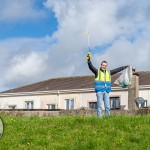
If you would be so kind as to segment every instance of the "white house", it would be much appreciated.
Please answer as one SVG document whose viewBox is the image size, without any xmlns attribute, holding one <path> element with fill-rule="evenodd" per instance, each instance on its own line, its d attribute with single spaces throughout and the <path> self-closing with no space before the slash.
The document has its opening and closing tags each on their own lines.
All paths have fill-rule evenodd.
<svg viewBox="0 0 150 150">
<path fill-rule="evenodd" d="M 70 77 L 56 78 L 50 79 L 36 83 L 16 88 L 6 91 L 0 93 L 0 109 L 77 109 L 81 107 L 82 107 L 96 108 L 97 103 L 96 102 L 96 95 L 94 91 L 94 76 L 90 75 L 86 76 L 80 76 Z M 113 84 L 112 91 L 110 94 L 110 99 L 111 109 L 123 109 L 128 110 L 129 99 L 128 98 L 128 89 L 126 88 L 117 87 Z M 139 97 L 141 97 L 146 101 L 140 106 L 142 107 L 146 107 L 150 105 L 150 71 L 140 71 L 142 72 L 137 72 L 139 75 L 139 86 L 137 87 L 139 90 Z M 120 75 L 118 74 L 112 76 L 112 82 Z"/>
</svg>

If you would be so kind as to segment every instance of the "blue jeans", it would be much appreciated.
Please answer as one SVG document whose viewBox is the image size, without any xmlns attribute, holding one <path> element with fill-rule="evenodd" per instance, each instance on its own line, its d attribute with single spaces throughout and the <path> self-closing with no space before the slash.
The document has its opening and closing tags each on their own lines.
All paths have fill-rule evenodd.
<svg viewBox="0 0 150 150">
<path fill-rule="evenodd" d="M 104 100 L 105 114 L 106 115 L 110 115 L 110 107 L 109 96 L 109 92 L 108 94 L 105 90 L 104 92 L 98 92 L 96 93 L 97 99 L 97 115 L 100 119 L 102 116 L 102 103 Z"/>
</svg>

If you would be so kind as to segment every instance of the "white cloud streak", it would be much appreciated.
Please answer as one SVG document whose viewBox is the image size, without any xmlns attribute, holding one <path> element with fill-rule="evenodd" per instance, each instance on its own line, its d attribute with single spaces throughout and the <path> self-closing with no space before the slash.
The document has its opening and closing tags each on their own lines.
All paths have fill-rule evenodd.
<svg viewBox="0 0 150 150">
<path fill-rule="evenodd" d="M 33 0 L 12 0 L 14 1 L 10 0 L 1 0 L 0 3 L 0 21 L 2 22 L 6 22 L 10 23 L 11 22 L 16 22 L 21 21 L 34 20 L 39 19 L 45 17 L 45 15 L 44 11 L 34 8 L 34 3 L 37 1 Z"/>
</svg>

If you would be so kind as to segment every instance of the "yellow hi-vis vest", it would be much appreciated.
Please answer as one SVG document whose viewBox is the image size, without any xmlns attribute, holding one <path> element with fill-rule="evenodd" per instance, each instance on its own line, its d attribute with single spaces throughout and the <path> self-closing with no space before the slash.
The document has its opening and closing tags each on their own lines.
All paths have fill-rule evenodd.
<svg viewBox="0 0 150 150">
<path fill-rule="evenodd" d="M 98 74 L 96 78 L 95 79 L 95 91 L 97 92 L 101 91 L 99 92 L 105 92 L 103 91 L 110 92 L 111 90 L 111 75 L 109 70 L 103 71 L 99 69 L 98 72 Z"/>
</svg>

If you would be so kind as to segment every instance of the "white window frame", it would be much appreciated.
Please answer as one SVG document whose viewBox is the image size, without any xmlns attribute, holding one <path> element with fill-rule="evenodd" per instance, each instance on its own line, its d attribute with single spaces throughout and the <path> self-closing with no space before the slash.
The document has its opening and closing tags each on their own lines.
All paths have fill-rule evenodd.
<svg viewBox="0 0 150 150">
<path fill-rule="evenodd" d="M 47 109 L 52 109 L 52 105 L 54 105 L 55 106 L 54 110 L 55 108 L 56 110 L 56 104 L 47 104 Z"/>
<path fill-rule="evenodd" d="M 75 99 L 73 98 L 66 98 L 65 101 L 65 109 L 68 110 L 74 110 L 75 106 Z M 67 99 L 69 102 L 69 107 L 67 109 Z M 73 99 L 73 106 L 72 108 L 71 102 Z"/>
<path fill-rule="evenodd" d="M 34 101 L 25 101 L 25 109 L 34 109 Z M 27 103 L 32 104 L 28 106 L 32 106 L 30 107 L 32 108 L 28 107 Z"/>
</svg>

